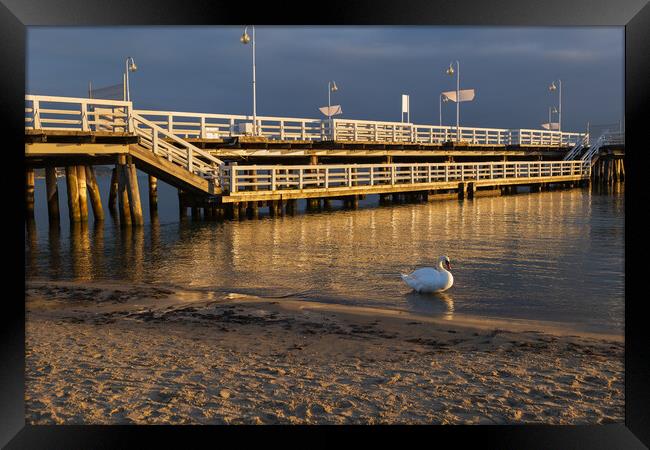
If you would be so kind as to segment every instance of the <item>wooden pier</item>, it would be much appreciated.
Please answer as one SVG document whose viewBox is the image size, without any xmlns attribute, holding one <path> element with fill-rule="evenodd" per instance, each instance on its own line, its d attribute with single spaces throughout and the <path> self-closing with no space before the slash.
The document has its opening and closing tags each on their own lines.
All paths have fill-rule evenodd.
<svg viewBox="0 0 650 450">
<path fill-rule="evenodd" d="M 27 95 L 26 99 L 25 134 L 27 220 L 33 217 L 33 168 L 46 168 L 49 223 L 56 225 L 60 221 L 55 168 L 65 167 L 69 218 L 71 223 L 88 221 L 90 201 L 95 222 L 105 219 L 93 165 L 113 165 L 108 205 L 110 215 L 118 216 L 121 226 L 140 226 L 144 223 L 137 169 L 148 174 L 149 215 L 157 215 L 157 183 L 159 179 L 178 189 L 181 219 L 191 207 L 192 217 L 210 220 L 256 218 L 260 207 L 267 207 L 270 216 L 295 213 L 297 200 L 306 198 L 308 211 L 331 208 L 331 200 L 342 200 L 347 208 L 357 208 L 359 199 L 377 193 L 382 204 L 408 199 L 431 200 L 446 198 L 472 199 L 476 196 L 511 193 L 518 186 L 529 186 L 531 191 L 538 191 L 551 185 L 573 187 L 593 180 L 610 182 L 624 179 L 624 136 L 611 134 L 601 136 L 590 145 L 588 135 L 543 130 L 459 128 L 460 141 L 456 141 L 456 128 L 404 123 L 335 119 L 331 122 L 314 119 L 257 117 L 260 136 L 241 135 L 239 125 L 253 119 L 248 116 L 134 110 L 131 102 Z"/>
</svg>

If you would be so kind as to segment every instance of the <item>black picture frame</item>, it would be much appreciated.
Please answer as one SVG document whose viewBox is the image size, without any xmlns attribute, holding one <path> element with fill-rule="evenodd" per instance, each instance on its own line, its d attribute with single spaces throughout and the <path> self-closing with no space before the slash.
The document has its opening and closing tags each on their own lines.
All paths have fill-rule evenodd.
<svg viewBox="0 0 650 450">
<path fill-rule="evenodd" d="M 462 446 L 472 439 L 483 448 L 584 448 L 597 449 L 644 448 L 650 445 L 650 430 L 648 382 L 650 357 L 647 320 L 644 311 L 645 252 L 648 240 L 643 217 L 649 203 L 642 176 L 647 152 L 642 143 L 642 133 L 646 132 L 642 117 L 650 103 L 650 6 L 646 0 L 615 0 L 595 2 L 591 0 L 547 0 L 541 3 L 530 0 L 495 0 L 487 2 L 464 0 L 438 2 L 424 1 L 331 1 L 308 4 L 304 2 L 276 2 L 252 3 L 218 1 L 128 0 L 0 0 L 0 124 L 5 164 L 2 179 L 7 207 L 5 245 L 11 253 L 5 256 L 7 281 L 12 288 L 5 291 L 0 368 L 0 444 L 9 448 L 79 448 L 153 446 L 153 439 L 164 439 L 164 443 L 188 446 L 197 437 L 208 438 L 212 445 L 222 444 L 223 440 L 213 441 L 215 432 L 232 437 L 236 434 L 240 445 L 251 437 L 264 437 L 278 430 L 289 431 L 311 441 L 313 433 L 329 433 L 337 440 L 348 440 L 352 432 L 386 441 L 387 434 L 401 431 L 422 433 L 428 444 Z M 625 424 L 581 426 L 325 427 L 239 427 L 25 426 L 24 401 L 24 366 L 25 332 L 24 290 L 24 245 L 17 236 L 24 235 L 24 196 L 18 186 L 24 185 L 23 154 L 19 149 L 24 147 L 24 109 L 26 46 L 26 26 L 174 25 L 204 25 L 237 24 L 245 22 L 261 24 L 449 25 L 526 26 L 625 26 L 625 128 L 627 145 L 633 149 L 625 155 L 626 177 L 625 199 L 626 219 L 625 265 L 626 285 L 625 312 Z"/>
</svg>

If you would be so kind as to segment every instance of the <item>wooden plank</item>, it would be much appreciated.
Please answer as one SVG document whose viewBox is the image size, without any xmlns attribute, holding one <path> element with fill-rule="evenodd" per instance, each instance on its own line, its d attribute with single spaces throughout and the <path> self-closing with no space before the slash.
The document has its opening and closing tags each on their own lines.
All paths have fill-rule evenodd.
<svg viewBox="0 0 650 450">
<path fill-rule="evenodd" d="M 44 155 L 48 156 L 63 155 L 76 155 L 99 154 L 126 154 L 129 150 L 129 143 L 122 144 L 102 143 L 54 143 L 50 142 L 44 143 L 34 143 L 25 143 L 25 153 L 26 157 Z"/>
</svg>

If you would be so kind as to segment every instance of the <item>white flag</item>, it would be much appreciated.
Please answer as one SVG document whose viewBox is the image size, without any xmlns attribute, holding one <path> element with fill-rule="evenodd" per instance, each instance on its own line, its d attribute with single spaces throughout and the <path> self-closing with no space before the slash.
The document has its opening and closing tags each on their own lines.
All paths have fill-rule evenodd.
<svg viewBox="0 0 650 450">
<path fill-rule="evenodd" d="M 409 111 L 409 95 L 405 94 L 403 94 L 402 97 L 402 114 L 407 113 L 408 115 Z"/>
<path fill-rule="evenodd" d="M 475 91 L 476 90 L 472 89 L 459 90 L 460 96 L 460 102 L 472 101 L 475 96 Z M 453 102 L 456 102 L 456 91 L 448 91 L 441 94 L 446 97 Z"/>
<path fill-rule="evenodd" d="M 327 106 L 319 108 L 319 112 L 320 110 L 326 117 L 337 115 L 342 113 L 341 105 L 333 105 L 329 107 L 327 107 Z"/>
<path fill-rule="evenodd" d="M 543 123 L 541 127 L 547 130 L 559 130 L 559 123 L 555 122 L 557 123 Z"/>
</svg>

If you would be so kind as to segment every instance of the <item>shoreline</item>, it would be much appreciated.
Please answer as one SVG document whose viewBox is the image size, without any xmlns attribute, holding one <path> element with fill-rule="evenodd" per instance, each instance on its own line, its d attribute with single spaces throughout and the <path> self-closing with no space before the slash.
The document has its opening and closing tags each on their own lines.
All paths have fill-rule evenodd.
<svg viewBox="0 0 650 450">
<path fill-rule="evenodd" d="M 549 320 L 537 320 L 520 318 L 489 316 L 482 316 L 471 314 L 454 312 L 450 314 L 440 313 L 436 315 L 425 314 L 397 308 L 347 304 L 334 301 L 330 302 L 302 299 L 293 294 L 265 297 L 249 294 L 216 291 L 201 287 L 197 288 L 185 287 L 169 284 L 104 280 L 83 281 L 67 280 L 49 280 L 41 278 L 32 278 L 26 281 L 26 286 L 41 286 L 54 285 L 72 287 L 99 286 L 103 289 L 122 289 L 126 286 L 132 288 L 157 289 L 172 292 L 177 301 L 190 303 L 221 298 L 225 300 L 255 303 L 269 307 L 281 300 L 281 304 L 275 307 L 290 310 L 320 310 L 356 316 L 400 317 L 405 320 L 416 320 L 428 323 L 455 326 L 460 328 L 499 329 L 510 331 L 534 331 L 560 336 L 583 337 L 624 343 L 624 333 L 589 331 L 574 323 Z M 155 300 L 160 304 L 160 297 Z M 438 300 L 433 296 L 432 301 Z"/>
<path fill-rule="evenodd" d="M 571 334 L 558 327 L 532 328 L 530 322 L 496 321 L 467 318 L 448 320 L 383 309 L 321 303 L 285 298 L 263 298 L 234 294 L 222 296 L 201 291 L 179 291 L 152 285 L 111 282 L 57 282 L 28 279 L 26 289 L 27 390 L 26 397 L 27 422 L 36 424 L 67 423 L 400 423 L 539 423 L 572 424 L 622 422 L 624 417 L 623 354 L 622 336 Z"/>
</svg>

